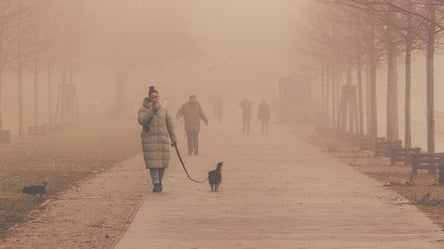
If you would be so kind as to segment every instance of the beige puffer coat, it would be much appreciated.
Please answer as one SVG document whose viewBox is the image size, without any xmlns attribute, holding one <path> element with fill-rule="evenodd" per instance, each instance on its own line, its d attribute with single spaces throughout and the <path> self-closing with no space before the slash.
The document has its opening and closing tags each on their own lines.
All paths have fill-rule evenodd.
<svg viewBox="0 0 444 249">
<path fill-rule="evenodd" d="M 144 106 L 140 107 L 138 114 L 138 123 L 143 126 L 141 133 L 141 139 L 145 163 L 147 169 L 152 168 L 164 168 L 168 167 L 170 156 L 170 141 L 174 143 L 177 141 L 175 134 L 172 120 L 166 108 L 158 104 L 153 109 L 158 110 L 156 113 L 152 110 Z"/>
</svg>

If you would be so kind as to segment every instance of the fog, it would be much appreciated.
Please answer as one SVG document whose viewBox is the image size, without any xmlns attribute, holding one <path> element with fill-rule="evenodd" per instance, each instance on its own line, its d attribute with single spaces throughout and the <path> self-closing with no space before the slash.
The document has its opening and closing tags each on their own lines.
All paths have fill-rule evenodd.
<svg viewBox="0 0 444 249">
<path fill-rule="evenodd" d="M 296 245 L 325 247 L 352 243 L 355 247 L 379 248 L 387 243 L 415 246 L 425 241 L 435 244 L 442 236 L 436 226 L 444 222 L 434 208 L 443 203 L 436 173 L 416 182 L 417 175 L 406 165 L 389 167 L 388 160 L 378 157 L 376 138 L 381 137 L 397 146 L 386 144 L 386 157 L 399 145 L 433 153 L 444 151 L 444 58 L 443 53 L 444 1 L 421 0 L 50 0 L 0 0 L 0 204 L 0 248 L 49 248 L 36 242 L 62 248 L 110 248 L 118 242 L 140 243 L 141 247 L 173 248 L 292 248 Z M 437 167 L 437 155 L 424 153 L 429 163 L 418 159 L 416 167 Z M 218 162 L 223 162 L 224 179 L 220 192 L 213 192 L 213 180 L 220 184 L 222 164 L 214 171 Z M 215 114 L 217 95 L 223 99 L 223 121 Z M 369 140 L 369 148 L 358 150 L 357 144 Z M 418 214 L 419 210 L 430 212 L 425 222 Z M 151 85 L 158 90 L 146 102 Z M 265 111 L 259 115 L 259 106 L 264 100 L 271 106 L 261 105 Z M 188 119 L 180 107 L 192 109 Z M 440 185 L 444 178 L 443 167 L 440 161 Z M 401 198 L 386 190 L 394 187 Z M 242 110 L 241 106 L 252 106 L 251 112 Z M 411 158 L 406 149 L 403 159 Z M 388 223 L 397 225 L 391 232 Z M 158 108 L 158 96 L 164 108 Z M 405 204 L 422 208 L 405 208 Z"/>
<path fill-rule="evenodd" d="M 257 103 L 264 98 L 271 102 L 277 99 L 277 83 L 280 78 L 295 72 L 294 49 L 291 45 L 295 34 L 291 31 L 295 10 L 291 1 L 240 1 L 230 0 L 228 1 L 185 1 L 161 3 L 163 1 L 133 1 L 129 3 L 122 1 L 60 1 L 49 7 L 51 12 L 60 11 L 61 13 L 51 13 L 52 18 L 61 18 L 63 23 L 55 29 L 52 39 L 63 40 L 65 35 L 73 35 L 75 47 L 73 81 L 77 88 L 80 122 L 88 124 L 90 118 L 100 116 L 104 118 L 115 109 L 116 88 L 114 67 L 129 67 L 125 82 L 125 115 L 132 116 L 147 93 L 148 86 L 153 85 L 158 88 L 163 98 L 167 98 L 178 105 L 186 100 L 192 92 L 205 102 L 211 92 L 222 93 L 226 103 L 238 104 L 241 98 L 245 96 Z M 3 75 L 2 107 L 4 127 L 13 130 L 17 130 L 17 76 L 12 68 Z M 29 124 L 34 122 L 33 72 L 31 62 L 23 74 L 25 123 Z M 39 123 L 48 123 L 47 79 L 46 70 L 42 67 L 38 77 L 39 83 Z M 63 82 L 63 63 L 54 63 L 51 75 L 52 112 L 55 112 L 59 95 L 57 87 Z M 177 33 L 169 33 L 171 29 L 178 29 Z"/>
<path fill-rule="evenodd" d="M 313 23 L 314 1 L 269 0 L 219 1 L 202 0 L 178 1 L 136 1 L 102 0 L 84 1 L 29 1 L 34 4 L 23 6 L 37 9 L 27 25 L 36 35 L 24 35 L 24 63 L 21 75 L 23 84 L 24 126 L 57 122 L 57 103 L 61 101 L 59 85 L 68 83 L 76 86 L 77 110 L 80 124 L 92 124 L 111 119 L 133 120 L 150 84 L 159 89 L 162 99 L 167 99 L 174 106 L 179 106 L 192 94 L 196 94 L 203 105 L 207 105 L 211 93 L 222 94 L 229 114 L 238 117 L 240 111 L 237 105 L 242 97 L 249 97 L 256 105 L 264 98 L 271 104 L 274 112 L 279 112 L 278 82 L 283 77 L 301 72 L 312 77 L 313 99 L 319 101 L 321 80 L 318 72 L 322 59 L 312 59 L 307 51 L 314 47 L 308 30 Z M 18 134 L 19 110 L 17 69 L 15 52 L 11 52 L 2 74 L 1 107 L 3 128 Z M 425 120 L 425 60 L 422 51 L 413 55 L 412 86 L 412 114 L 416 120 Z M 384 63 L 380 63 L 377 78 L 379 133 L 385 134 L 386 72 Z M 400 120 L 402 119 L 404 86 L 404 73 L 400 55 L 398 70 L 398 88 Z M 435 79 L 435 95 L 442 91 L 442 58 L 437 53 Z M 437 97 L 435 110 L 443 110 L 444 102 Z M 34 57 L 40 60 L 37 79 L 35 78 Z M 341 85 L 346 83 L 346 74 L 339 74 L 338 81 Z M 34 80 L 38 80 L 37 103 L 34 98 Z M 15 51 L 16 41 L 12 40 L 9 45 L 9 51 Z M 51 71 L 48 79 L 46 61 L 49 61 Z M 12 29 L 5 28 L 6 34 L 17 32 Z M 35 39 L 46 45 L 31 43 Z M 35 115 L 35 103 L 37 104 L 37 121 Z M 12 4 L 4 1 L 4 7 Z M 279 120 L 279 115 L 274 115 L 275 120 Z"/>
</svg>

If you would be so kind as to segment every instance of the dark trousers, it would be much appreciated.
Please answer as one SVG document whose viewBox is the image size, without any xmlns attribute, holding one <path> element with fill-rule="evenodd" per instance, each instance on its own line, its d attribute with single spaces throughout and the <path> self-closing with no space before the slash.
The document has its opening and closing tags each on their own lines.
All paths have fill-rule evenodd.
<svg viewBox="0 0 444 249">
<path fill-rule="evenodd" d="M 199 144 L 198 140 L 199 130 L 187 130 L 186 132 L 188 148 L 188 153 L 191 154 L 194 152 L 195 155 L 197 155 L 199 150 Z"/>
<path fill-rule="evenodd" d="M 161 183 L 164 173 L 165 168 L 150 168 L 150 173 L 153 185 L 156 184 Z"/>
<path fill-rule="evenodd" d="M 262 134 L 268 134 L 268 120 L 264 121 L 266 120 L 261 120 Z"/>
<path fill-rule="evenodd" d="M 248 134 L 250 130 L 250 119 L 243 119 L 243 126 L 242 130 L 244 134 L 245 133 Z"/>
</svg>

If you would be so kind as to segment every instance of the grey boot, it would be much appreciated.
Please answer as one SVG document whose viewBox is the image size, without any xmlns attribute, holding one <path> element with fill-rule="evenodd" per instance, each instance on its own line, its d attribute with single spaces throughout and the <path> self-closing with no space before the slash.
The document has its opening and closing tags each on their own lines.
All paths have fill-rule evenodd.
<svg viewBox="0 0 444 249">
<path fill-rule="evenodd" d="M 161 192 L 161 184 L 160 183 L 156 183 L 156 185 L 155 183 L 152 191 L 155 192 Z"/>
</svg>

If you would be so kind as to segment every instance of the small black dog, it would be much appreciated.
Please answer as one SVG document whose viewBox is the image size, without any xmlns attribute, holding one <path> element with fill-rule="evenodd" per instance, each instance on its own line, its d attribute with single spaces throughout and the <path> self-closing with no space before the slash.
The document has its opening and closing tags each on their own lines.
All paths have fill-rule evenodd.
<svg viewBox="0 0 444 249">
<path fill-rule="evenodd" d="M 222 179 L 221 168 L 223 164 L 223 162 L 219 162 L 218 164 L 217 162 L 217 167 L 215 170 L 209 171 L 208 176 L 209 183 L 211 187 L 211 191 L 218 191 L 218 189 Z"/>
<path fill-rule="evenodd" d="M 47 182 L 45 181 L 43 181 L 41 185 L 37 185 L 25 186 L 22 191 L 23 194 L 27 194 L 35 196 L 36 194 L 40 194 L 39 195 L 41 199 L 42 195 L 46 195 L 47 197 L 47 188 L 46 190 Z"/>
</svg>

